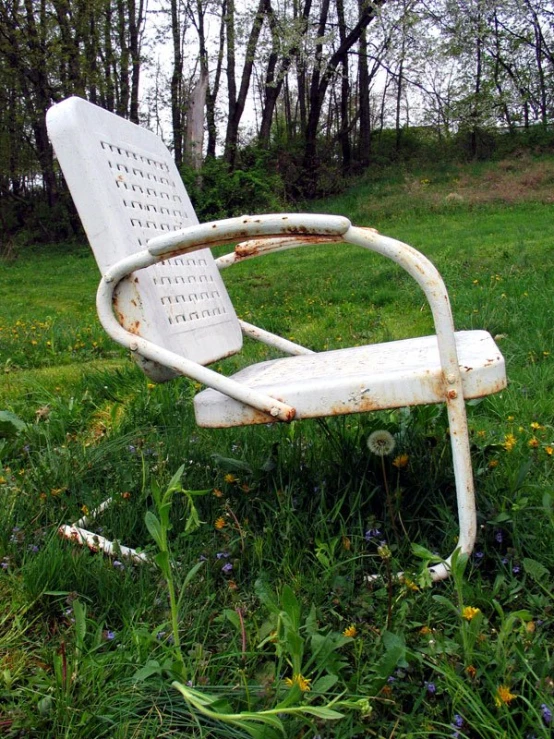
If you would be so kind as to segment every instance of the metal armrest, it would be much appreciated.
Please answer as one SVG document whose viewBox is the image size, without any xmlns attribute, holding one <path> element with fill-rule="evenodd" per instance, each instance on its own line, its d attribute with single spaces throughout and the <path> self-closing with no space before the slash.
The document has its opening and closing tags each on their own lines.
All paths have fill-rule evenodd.
<svg viewBox="0 0 554 739">
<path fill-rule="evenodd" d="M 354 227 L 344 217 L 300 214 L 281 214 L 260 216 L 244 216 L 191 227 L 155 238 L 148 242 L 148 248 L 115 264 L 102 279 L 97 292 L 98 316 L 109 335 L 121 344 L 149 359 L 155 361 L 281 420 L 291 420 L 294 416 L 294 409 L 262 393 L 252 390 L 201 365 L 171 352 L 125 330 L 117 321 L 112 310 L 113 293 L 118 283 L 132 272 L 173 256 L 240 239 L 252 242 L 238 245 L 233 253 L 218 260 L 218 266 L 223 267 L 245 259 L 276 251 L 313 244 L 347 242 L 369 249 L 393 260 L 406 270 L 422 287 L 432 311 L 445 380 L 445 399 L 463 410 L 463 395 L 454 337 L 454 329 L 447 291 L 440 275 L 430 261 L 415 249 L 397 240 L 382 236 L 373 229 Z"/>
</svg>

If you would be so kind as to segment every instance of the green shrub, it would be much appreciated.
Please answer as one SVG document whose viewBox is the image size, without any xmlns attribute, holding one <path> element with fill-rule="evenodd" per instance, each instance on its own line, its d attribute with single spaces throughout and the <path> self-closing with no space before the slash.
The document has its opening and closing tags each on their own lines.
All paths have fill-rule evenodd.
<svg viewBox="0 0 554 739">
<path fill-rule="evenodd" d="M 208 159 L 199 173 L 185 167 L 182 172 L 183 179 L 200 221 L 236 216 L 246 213 L 278 212 L 284 208 L 284 190 L 282 181 L 279 175 L 270 172 L 263 158 L 254 156 L 252 163 L 247 170 L 240 168 L 232 170 L 226 162 L 221 159 Z"/>
</svg>

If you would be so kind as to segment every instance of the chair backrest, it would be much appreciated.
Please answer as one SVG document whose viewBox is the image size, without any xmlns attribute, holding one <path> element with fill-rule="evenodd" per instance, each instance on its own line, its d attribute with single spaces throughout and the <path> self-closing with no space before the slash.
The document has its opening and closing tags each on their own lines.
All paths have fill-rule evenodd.
<svg viewBox="0 0 554 739">
<path fill-rule="evenodd" d="M 171 154 L 159 137 L 147 130 L 77 97 L 72 97 L 52 107 L 47 114 L 48 131 L 58 160 L 102 274 L 119 260 L 146 248 L 147 241 L 157 235 L 199 223 Z M 207 364 L 239 351 L 242 345 L 242 333 L 234 310 L 210 250 L 204 249 L 178 258 L 169 259 L 132 275 L 120 284 L 113 307 L 124 328 L 200 364 Z M 155 379 L 168 379 L 161 376 L 153 371 Z M 150 374 L 148 362 L 144 370 Z"/>
</svg>

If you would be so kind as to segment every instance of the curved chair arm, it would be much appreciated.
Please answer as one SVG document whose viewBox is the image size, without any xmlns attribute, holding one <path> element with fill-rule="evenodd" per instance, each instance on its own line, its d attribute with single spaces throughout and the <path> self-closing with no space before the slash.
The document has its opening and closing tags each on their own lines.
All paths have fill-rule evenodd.
<svg viewBox="0 0 554 739">
<path fill-rule="evenodd" d="M 380 254 L 395 262 L 410 274 L 423 290 L 432 312 L 444 382 L 444 399 L 447 407 L 460 525 L 460 536 L 458 547 L 464 554 L 472 551 L 476 536 L 476 518 L 473 477 L 470 458 L 466 413 L 461 376 L 456 349 L 453 320 L 447 290 L 440 274 L 433 264 L 422 254 L 405 243 L 379 234 L 376 230 L 351 226 L 341 237 L 344 242 L 357 245 Z M 243 260 L 270 253 L 315 243 L 329 243 L 331 239 L 301 238 L 297 236 L 286 236 L 281 238 L 263 239 L 237 245 L 234 252 L 216 260 L 218 267 L 223 268 Z M 450 557 L 445 562 L 430 569 L 434 580 L 448 576 Z"/>
<path fill-rule="evenodd" d="M 476 522 L 473 481 L 469 451 L 469 442 L 461 376 L 456 351 L 453 322 L 448 295 L 441 276 L 429 260 L 418 251 L 400 241 L 382 236 L 372 229 L 353 227 L 347 219 L 335 216 L 284 214 L 263 216 L 245 216 L 191 227 L 152 239 L 146 250 L 120 261 L 105 274 L 98 288 L 97 303 L 99 317 L 108 334 L 122 345 L 174 370 L 226 394 L 235 399 L 283 421 L 294 419 L 295 409 L 264 394 L 246 387 L 203 366 L 179 356 L 125 330 L 117 321 L 112 310 L 113 292 L 119 281 L 134 271 L 183 253 L 238 240 L 247 240 L 252 243 L 237 246 L 234 253 L 218 260 L 218 266 L 223 267 L 244 259 L 275 251 L 316 243 L 351 243 L 376 252 L 396 262 L 412 276 L 424 291 L 433 315 L 444 382 L 444 397 L 448 413 L 461 533 L 458 548 L 463 552 L 471 552 L 476 536 Z M 433 579 L 440 579 L 448 574 L 449 558 L 445 563 L 431 568 Z"/>
<path fill-rule="evenodd" d="M 145 268 L 170 257 L 239 239 L 258 238 L 264 235 L 293 234 L 306 238 L 318 233 L 335 242 L 342 241 L 342 236 L 351 226 L 347 218 L 335 216 L 280 214 L 279 215 L 245 216 L 193 226 L 149 240 L 147 249 L 125 258 L 113 265 L 103 277 L 97 290 L 97 308 L 100 321 L 108 334 L 117 342 L 144 357 L 204 384 L 281 421 L 292 421 L 295 414 L 294 408 L 265 394 L 247 387 L 191 360 L 184 358 L 124 329 L 114 316 L 112 307 L 114 291 L 120 281 L 133 272 Z"/>
</svg>

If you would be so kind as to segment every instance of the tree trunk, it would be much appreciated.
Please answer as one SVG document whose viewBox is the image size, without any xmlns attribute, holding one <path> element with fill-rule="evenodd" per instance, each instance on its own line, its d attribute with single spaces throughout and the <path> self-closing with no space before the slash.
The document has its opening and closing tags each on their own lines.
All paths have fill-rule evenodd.
<svg viewBox="0 0 554 739">
<path fill-rule="evenodd" d="M 369 166 L 371 154 L 371 123 L 370 100 L 370 83 L 367 53 L 368 55 L 367 29 L 364 29 L 360 35 L 359 46 L 358 69 L 358 98 L 359 120 L 359 133 L 358 160 L 361 167 L 365 168 Z M 363 0 L 359 0 L 359 8 L 361 13 Z"/>
<path fill-rule="evenodd" d="M 241 79 L 241 83 L 238 96 L 236 92 L 235 71 L 235 34 L 234 11 L 234 0 L 228 0 L 227 27 L 227 53 L 229 105 L 229 111 L 225 144 L 224 157 L 231 167 L 235 165 L 237 150 L 239 125 L 243 113 L 250 84 L 254 61 L 254 57 L 264 18 L 264 9 L 266 0 L 260 0 L 248 39 L 245 52 L 245 59 Z"/>
<path fill-rule="evenodd" d="M 171 108 L 173 143 L 173 152 L 176 165 L 179 170 L 183 162 L 183 140 L 182 107 L 183 69 L 183 62 L 181 48 L 181 37 L 180 20 L 178 10 L 178 0 L 171 0 L 171 30 L 173 53 L 173 68 L 170 86 L 171 100 Z"/>
<path fill-rule="evenodd" d="M 321 54 L 321 46 L 316 54 L 316 62 L 310 86 L 309 101 L 309 113 L 306 127 L 303 163 L 303 181 L 305 193 L 308 197 L 314 197 L 317 191 L 317 138 L 319 121 L 325 97 L 329 83 L 334 75 L 339 64 L 343 63 L 350 49 L 359 39 L 363 31 L 375 17 L 376 8 L 384 4 L 386 0 L 377 0 L 370 5 L 364 5 L 357 23 L 332 55 L 322 74 L 318 64 L 322 63 Z M 324 37 L 329 0 L 322 0 L 318 38 Z"/>
</svg>

